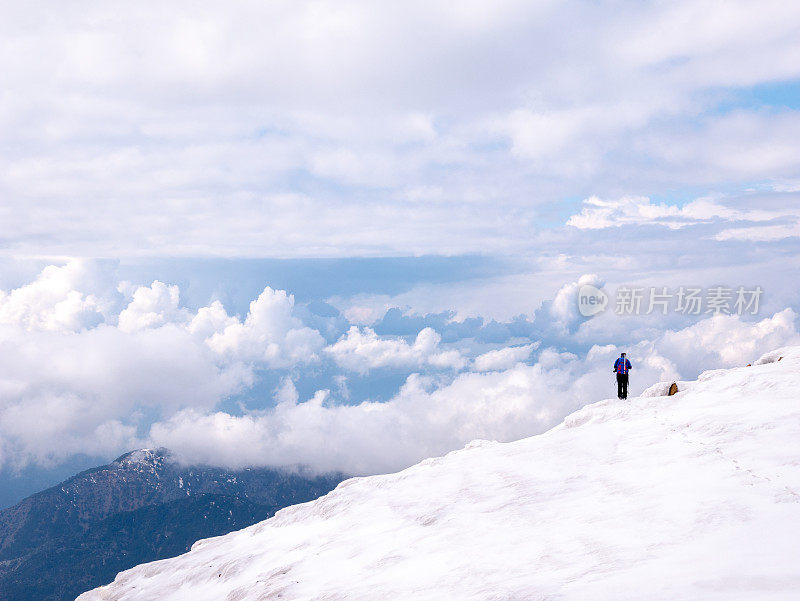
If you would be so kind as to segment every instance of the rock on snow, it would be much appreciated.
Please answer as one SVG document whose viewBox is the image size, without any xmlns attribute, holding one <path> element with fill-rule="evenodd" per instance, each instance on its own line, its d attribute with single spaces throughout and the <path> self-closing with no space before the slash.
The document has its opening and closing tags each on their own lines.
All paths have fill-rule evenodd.
<svg viewBox="0 0 800 601">
<path fill-rule="evenodd" d="M 118 575 L 114 583 L 81 595 L 79 601 L 115 601 L 398 600 L 519 601 L 548 600 L 797 600 L 800 594 L 800 348 L 780 349 L 782 360 L 729 370 L 707 372 L 676 395 L 607 400 L 582 408 L 546 434 L 506 444 L 476 441 L 460 451 L 427 461 L 395 474 L 347 480 L 321 499 L 281 510 L 274 518 L 222 537 L 200 541 L 185 555 L 136 567 Z"/>
</svg>

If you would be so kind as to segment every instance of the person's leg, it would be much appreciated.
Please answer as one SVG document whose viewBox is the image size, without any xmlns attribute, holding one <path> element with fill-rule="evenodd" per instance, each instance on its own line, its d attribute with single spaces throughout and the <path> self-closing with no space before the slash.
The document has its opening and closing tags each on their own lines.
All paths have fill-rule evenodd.
<svg viewBox="0 0 800 601">
<path fill-rule="evenodd" d="M 627 399 L 627 394 L 628 378 L 628 374 L 623 374 L 622 389 L 622 397 L 623 399 Z"/>
<path fill-rule="evenodd" d="M 621 399 L 623 398 L 623 374 L 617 373 L 616 375 L 618 387 L 618 398 Z"/>
</svg>

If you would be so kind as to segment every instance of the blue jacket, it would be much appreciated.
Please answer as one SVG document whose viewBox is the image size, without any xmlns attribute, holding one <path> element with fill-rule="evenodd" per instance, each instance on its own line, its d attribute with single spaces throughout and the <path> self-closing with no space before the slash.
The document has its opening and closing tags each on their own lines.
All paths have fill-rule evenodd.
<svg viewBox="0 0 800 601">
<path fill-rule="evenodd" d="M 616 361 L 614 365 L 614 370 L 616 373 L 627 374 L 632 367 L 630 361 L 626 358 L 619 357 Z"/>
</svg>

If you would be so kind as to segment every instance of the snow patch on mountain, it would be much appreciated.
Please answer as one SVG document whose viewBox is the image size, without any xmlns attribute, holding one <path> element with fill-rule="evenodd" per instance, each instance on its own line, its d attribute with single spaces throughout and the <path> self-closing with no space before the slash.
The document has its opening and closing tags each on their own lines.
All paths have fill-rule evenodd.
<svg viewBox="0 0 800 601">
<path fill-rule="evenodd" d="M 117 458 L 113 463 L 120 466 L 130 467 L 141 466 L 159 466 L 174 460 L 172 453 L 169 449 L 161 447 L 154 449 L 144 448 L 131 451 Z"/>
<path fill-rule="evenodd" d="M 385 599 L 423 601 L 636 600 L 796 600 L 800 584 L 800 355 L 799 347 L 770 352 L 752 366 L 704 373 L 696 382 L 684 383 L 677 395 L 602 401 L 579 410 L 545 434 L 506 444 L 478 441 L 446 456 L 428 459 L 399 473 L 347 480 L 321 499 L 282 510 L 275 517 L 241 531 L 196 543 L 190 552 L 177 558 L 142 565 L 118 575 L 114 583 L 81 595 L 79 601 L 203 601 L 280 599 L 341 601 Z"/>
</svg>

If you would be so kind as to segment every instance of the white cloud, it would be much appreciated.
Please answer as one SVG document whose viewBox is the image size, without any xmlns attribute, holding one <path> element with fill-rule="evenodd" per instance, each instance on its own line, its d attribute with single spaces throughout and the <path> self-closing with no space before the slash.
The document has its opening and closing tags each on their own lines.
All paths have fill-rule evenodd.
<svg viewBox="0 0 800 601">
<path fill-rule="evenodd" d="M 596 120 L 589 110 L 573 110 L 547 113 L 519 110 L 513 112 L 508 119 L 509 134 L 513 142 L 513 148 L 514 152 L 526 158 L 537 160 L 554 156 L 560 156 L 564 149 L 573 145 L 577 138 L 586 132 L 588 124 Z"/>
<path fill-rule="evenodd" d="M 184 321 L 187 313 L 179 308 L 179 291 L 178 286 L 174 285 L 169 286 L 157 280 L 148 287 L 142 286 L 135 289 L 131 302 L 119 315 L 118 321 L 120 330 L 130 333 L 149 328 L 159 327 L 169 322 Z"/>
<path fill-rule="evenodd" d="M 593 189 L 605 197 L 702 184 L 710 189 L 797 177 L 799 120 L 796 110 L 763 107 L 723 110 L 721 101 L 737 103 L 739 89 L 800 78 L 798 8 L 791 2 L 714 3 L 709 0 L 629 5 L 614 11 L 604 4 L 505 1 L 486 6 L 441 1 L 375 5 L 364 0 L 239 3 L 234 8 L 217 3 L 88 5 L 77 11 L 58 5 L 45 22 L 30 3 L 6 7 L 0 23 L 0 68 L 8 91 L 0 101 L 0 127 L 7 142 L 0 151 L 0 218 L 5 252 L 26 255 L 336 256 L 479 252 L 529 249 L 543 205 Z M 433 196 L 436 202 L 408 201 Z"/>
<path fill-rule="evenodd" d="M 301 320 L 293 315 L 294 299 L 284 291 L 266 287 L 256 300 L 250 302 L 250 310 L 244 321 L 227 318 L 221 305 L 214 306 L 199 317 L 207 323 L 215 321 L 217 326 L 222 328 L 207 338 L 208 345 L 219 354 L 247 361 L 259 361 L 272 368 L 285 367 L 298 363 L 311 362 L 318 359 L 318 353 L 324 345 L 324 339 L 317 331 L 302 324 Z M 197 332 L 200 328 L 199 321 L 192 324 Z"/>
<path fill-rule="evenodd" d="M 235 317 L 229 316 L 220 301 L 214 300 L 209 306 L 200 308 L 190 322 L 188 328 L 191 333 L 206 339 L 232 326 L 239 324 L 239 322 Z"/>
<path fill-rule="evenodd" d="M 509 369 L 528 358 L 537 344 L 530 344 L 514 347 L 507 347 L 486 352 L 476 357 L 473 363 L 473 370 L 478 372 L 495 371 L 500 371 Z"/>
<path fill-rule="evenodd" d="M 544 349 L 534 365 L 517 363 L 504 370 L 485 373 L 462 373 L 446 384 L 414 373 L 393 399 L 385 403 L 369 402 L 347 406 L 330 404 L 327 391 L 318 391 L 311 400 L 299 403 L 297 392 L 291 382 L 285 382 L 277 394 L 278 405 L 272 410 L 237 416 L 221 413 L 205 414 L 190 409 L 154 425 L 150 434 L 152 444 L 172 446 L 188 461 L 219 462 L 232 466 L 304 463 L 321 470 L 337 469 L 356 474 L 384 472 L 399 469 L 427 457 L 442 454 L 476 438 L 508 441 L 542 432 L 560 421 L 568 413 L 590 402 L 614 396 L 616 390 L 611 366 L 621 350 L 612 345 L 594 346 L 583 356 Z M 709 368 L 744 366 L 770 349 L 800 342 L 794 323 L 796 315 L 789 309 L 758 322 L 746 322 L 735 316 L 717 316 L 678 331 L 670 332 L 625 348 L 632 362 L 631 395 L 637 394 L 655 382 L 693 378 Z"/>
<path fill-rule="evenodd" d="M 630 225 L 649 225 L 658 224 L 674 230 L 700 223 L 709 223 L 715 220 L 723 222 L 739 221 L 746 222 L 762 222 L 795 216 L 795 209 L 791 206 L 792 200 L 784 201 L 782 208 L 763 209 L 758 207 L 758 200 L 754 201 L 755 208 L 740 209 L 728 206 L 724 202 L 706 198 L 697 199 L 681 207 L 664 203 L 654 203 L 647 197 L 625 197 L 615 200 L 604 200 L 594 196 L 584 200 L 581 212 L 567 219 L 566 225 L 585 230 L 591 230 Z M 773 240 L 797 235 L 797 222 L 792 224 L 748 226 L 723 230 L 716 235 L 716 239 Z"/>
<path fill-rule="evenodd" d="M 243 319 L 229 314 L 219 301 L 192 312 L 180 306 L 180 291 L 160 282 L 133 289 L 131 301 L 116 314 L 92 312 L 106 321 L 91 326 L 78 310 L 52 328 L 51 314 L 61 314 L 60 303 L 76 289 L 84 300 L 91 293 L 74 267 L 47 269 L 33 283 L 2 294 L 22 309 L 0 325 L 0 456 L 6 465 L 55 462 L 76 453 L 112 454 L 140 444 L 165 444 L 193 460 L 232 465 L 308 463 L 317 468 L 364 472 L 394 469 L 459 446 L 473 438 L 513 439 L 547 429 L 575 407 L 613 394 L 612 361 L 624 349 L 633 360 L 632 393 L 660 380 L 688 378 L 707 368 L 743 365 L 770 349 L 800 342 L 792 309 L 752 323 L 733 316 L 713 317 L 676 331 L 655 330 L 623 349 L 600 344 L 581 354 L 542 350 L 531 365 L 523 363 L 533 353 L 533 344 L 497 349 L 480 355 L 471 363 L 458 351 L 448 350 L 435 330 L 423 328 L 413 342 L 378 335 L 369 328 L 354 327 L 328 348 L 317 331 L 306 327 L 294 313 L 294 298 L 282 291 L 265 288 Z M 294 383 L 286 376 L 275 398 L 276 408 L 233 415 L 218 411 L 220 401 L 255 384 L 254 370 L 279 367 L 298 377 L 294 367 L 325 355 L 347 370 L 363 373 L 382 367 L 427 371 L 434 375 L 411 374 L 400 391 L 386 403 L 336 404 L 350 395 L 344 374 L 330 374 L 335 396 L 322 389 L 303 402 Z M 597 276 L 588 275 L 560 289 L 538 318 L 565 335 L 578 327 L 575 340 L 588 343 L 584 330 L 595 318 L 586 323 L 577 315 L 575 294 L 582 283 L 602 284 Z M 593 339 L 618 340 L 616 332 L 594 331 Z M 111 300 L 98 296 L 96 306 L 113 306 Z M 476 372 L 457 371 L 470 365 Z"/>
<path fill-rule="evenodd" d="M 364 374 L 371 369 L 388 367 L 393 368 L 409 368 L 414 369 L 426 367 L 459 369 L 467 363 L 457 350 L 444 350 L 440 348 L 441 336 L 429 326 L 419 332 L 411 345 L 401 338 L 393 337 L 380 337 L 371 328 L 352 326 L 347 333 L 334 344 L 326 348 L 325 352 L 331 356 L 338 365 L 346 369 Z"/>
<path fill-rule="evenodd" d="M 88 273 L 87 265 L 79 261 L 72 261 L 63 266 L 52 265 L 45 268 L 33 282 L 15 289 L 7 293 L 0 289 L 0 324 L 15 325 L 28 330 L 75 331 L 94 325 L 103 320 L 103 304 L 94 294 L 85 294 L 77 289 L 84 283 Z"/>
<path fill-rule="evenodd" d="M 605 283 L 597 274 L 584 274 L 579 277 L 577 281 L 562 286 L 558 291 L 550 304 L 545 303 L 543 307 L 546 311 L 538 313 L 536 318 L 545 329 L 549 331 L 560 332 L 565 334 L 571 332 L 589 318 L 580 314 L 578 307 L 578 293 L 582 286 L 590 285 L 602 290 Z"/>
<path fill-rule="evenodd" d="M 120 451 L 129 447 L 141 421 L 169 415 L 184 407 L 211 409 L 222 399 L 252 382 L 251 371 L 238 364 L 225 364 L 202 342 L 174 323 L 129 333 L 109 325 L 73 332 L 27 332 L 19 327 L 0 327 L 0 346 L 4 359 L 0 367 L 0 435 L 16 463 L 59 461 L 75 453 L 99 451 L 101 442 L 103 452 Z M 109 433 L 120 434 L 115 440 Z"/>
<path fill-rule="evenodd" d="M 800 110 L 775 110 L 755 111 L 737 110 L 703 120 L 702 125 L 691 127 L 686 125 L 663 131 L 650 131 L 643 135 L 638 145 L 647 150 L 650 159 L 671 169 L 683 179 L 698 184 L 727 181 L 782 181 L 797 174 L 798 163 L 796 139 L 800 133 Z"/>
<path fill-rule="evenodd" d="M 766 352 L 784 346 L 800 344 L 800 337 L 796 329 L 797 313 L 788 308 L 771 316 L 755 322 L 746 322 L 733 315 L 720 315 L 709 318 L 681 330 L 665 332 L 652 346 L 661 354 L 672 358 L 681 374 L 691 374 L 708 366 L 723 367 L 732 367 L 745 365 Z"/>
<path fill-rule="evenodd" d="M 632 224 L 643 224 L 660 223 L 673 227 L 680 227 L 690 224 L 680 219 L 682 215 L 678 207 L 662 204 L 653 205 L 648 198 L 640 197 L 624 197 L 618 200 L 609 201 L 593 196 L 583 201 L 582 213 L 570 217 L 565 224 L 581 229 L 597 229 Z"/>
<path fill-rule="evenodd" d="M 0 294 L 0 456 L 13 465 L 56 462 L 77 453 L 109 455 L 142 443 L 136 434 L 155 419 L 165 419 L 181 410 L 210 411 L 223 399 L 253 385 L 253 369 L 286 367 L 313 360 L 325 342 L 317 331 L 304 326 L 293 314 L 293 298 L 284 292 L 267 288 L 252 304 L 244 322 L 228 315 L 219 301 L 193 312 L 179 306 L 180 289 L 155 280 L 150 286 L 119 285 L 121 290 L 133 290 L 130 302 L 116 316 L 110 310 L 119 300 L 76 291 L 87 284 L 89 268 L 78 261 L 63 266 L 47 266 L 34 282 Z"/>
<path fill-rule="evenodd" d="M 419 314 L 455 311 L 454 319 L 461 320 L 471 317 L 482 317 L 488 320 L 507 321 L 520 314 L 528 315 L 533 313 L 542 302 L 553 297 L 559 289 L 562 281 L 571 277 L 577 278 L 590 267 L 605 268 L 606 262 L 596 265 L 575 265 L 574 258 L 561 253 L 553 255 L 551 249 L 531 259 L 521 258 L 522 269 L 509 273 L 500 266 L 490 276 L 460 281 L 422 282 L 399 294 L 362 294 L 351 297 L 333 297 L 330 301 L 353 323 L 364 325 L 374 324 L 392 307 L 411 307 Z"/>
<path fill-rule="evenodd" d="M 741 240 L 753 242 L 768 242 L 800 237 L 800 220 L 792 223 L 776 225 L 743 227 L 725 229 L 717 233 L 714 238 L 721 241 L 728 240 Z"/>
<path fill-rule="evenodd" d="M 373 473 L 398 469 L 424 458 L 452 450 L 475 438 L 510 440 L 541 431 L 557 423 L 564 413 L 580 406 L 582 392 L 595 389 L 588 378 L 578 373 L 582 366 L 575 356 L 547 351 L 541 362 L 534 366 L 519 365 L 509 370 L 484 374 L 463 373 L 448 385 L 437 387 L 434 380 L 413 374 L 394 398 L 386 403 L 365 402 L 355 406 L 329 405 L 324 392 L 303 403 L 281 401 L 274 410 L 237 417 L 222 413 L 206 415 L 191 411 L 176 414 L 170 420 L 154 425 L 151 431 L 152 444 L 167 444 L 191 461 L 215 461 L 235 465 L 304 463 L 321 470 L 338 469 L 353 473 Z M 559 401 L 553 403 L 553 395 L 557 391 Z"/>
</svg>

